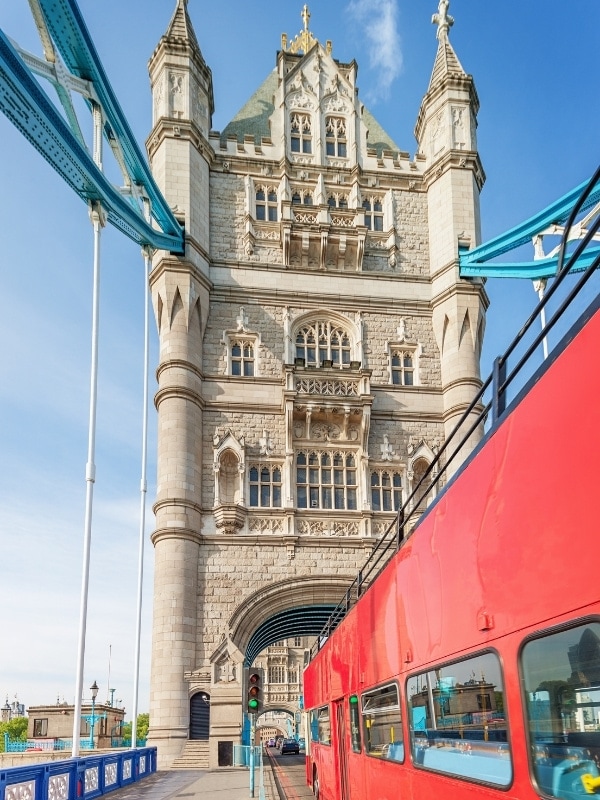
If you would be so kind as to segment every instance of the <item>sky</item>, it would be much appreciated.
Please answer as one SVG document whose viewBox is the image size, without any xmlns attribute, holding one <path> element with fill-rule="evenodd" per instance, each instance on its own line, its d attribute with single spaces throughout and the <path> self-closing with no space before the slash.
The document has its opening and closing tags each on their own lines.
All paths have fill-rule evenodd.
<svg viewBox="0 0 600 800">
<path fill-rule="evenodd" d="M 27 707 L 59 701 L 74 702 L 83 551 L 90 370 L 91 288 L 94 243 L 86 207 L 0 113 L 0 640 L 0 704 L 16 697 Z M 589 177 L 596 167 L 600 108 L 590 93 L 596 68 L 600 5 L 592 0 L 529 0 L 497 4 L 488 0 L 452 0 L 450 40 L 466 72 L 473 74 L 480 102 L 478 146 L 487 179 L 481 197 L 483 241 L 532 216 Z M 109 226 L 102 235 L 98 417 L 84 690 L 97 680 L 101 702 L 114 687 L 114 701 L 132 711 L 138 565 L 142 421 L 144 277 L 142 257 L 136 245 Z M 415 155 L 414 124 L 429 81 L 437 44 L 431 18 L 438 0 L 312 0 L 310 29 L 320 41 L 332 40 L 334 58 L 357 61 L 360 98 L 401 149 Z M 188 9 L 205 59 L 212 70 L 216 110 L 212 128 L 221 131 L 272 70 L 283 32 L 293 38 L 301 29 L 302 2 L 287 0 L 271 3 L 234 0 L 218 3 L 190 0 Z M 80 8 L 118 98 L 142 149 L 150 130 L 151 108 L 147 62 L 171 18 L 176 0 L 80 0 Z M 490 301 L 481 371 L 485 375 L 535 305 L 531 281 L 490 279 L 486 286 Z M 151 536 L 156 467 L 156 415 L 150 402 L 147 518 L 145 544 L 139 712 L 148 712 L 153 570 Z M 41 56 L 41 49 L 26 0 L 14 0 L 0 4 L 0 28 L 21 46 Z M 151 319 L 151 398 L 156 388 L 157 335 Z"/>
</svg>

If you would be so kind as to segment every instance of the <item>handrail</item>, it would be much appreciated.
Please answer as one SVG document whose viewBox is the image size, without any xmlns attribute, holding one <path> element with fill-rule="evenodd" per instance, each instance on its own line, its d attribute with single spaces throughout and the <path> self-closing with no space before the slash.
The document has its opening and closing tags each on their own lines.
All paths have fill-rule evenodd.
<svg viewBox="0 0 600 800">
<path fill-rule="evenodd" d="M 577 266 L 600 229 L 600 216 L 589 226 L 585 236 L 570 254 L 566 254 L 568 235 L 577 214 L 585 207 L 589 197 L 598 193 L 600 186 L 600 166 L 583 190 L 565 227 L 559 258 L 559 269 L 555 280 L 502 355 L 495 359 L 493 371 L 486 379 L 429 465 L 377 543 L 360 571 L 351 583 L 311 648 L 312 659 L 361 595 L 373 582 L 405 541 L 405 527 L 415 512 L 415 499 L 418 495 L 425 496 L 441 486 L 449 467 L 478 427 L 485 425 L 491 410 L 491 427 L 495 428 L 510 406 L 506 401 L 507 390 L 529 361 L 543 340 L 562 318 L 564 314 L 600 266 L 600 254 L 595 256 L 585 271 L 579 273 Z M 507 360 L 523 342 L 524 337 L 567 278 L 572 272 L 578 272 L 578 278 L 540 332 L 533 336 L 533 340 L 511 370 L 507 372 Z M 485 393 L 491 387 L 492 397 L 484 403 Z"/>
</svg>

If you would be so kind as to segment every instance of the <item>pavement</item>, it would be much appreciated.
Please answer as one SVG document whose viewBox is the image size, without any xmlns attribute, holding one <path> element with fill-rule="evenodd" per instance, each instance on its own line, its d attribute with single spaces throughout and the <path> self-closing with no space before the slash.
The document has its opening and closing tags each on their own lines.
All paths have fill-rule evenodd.
<svg viewBox="0 0 600 800">
<path fill-rule="evenodd" d="M 191 800 L 247 800 L 251 797 L 249 769 L 243 768 L 220 768 L 212 771 L 184 770 L 158 771 L 140 781 L 106 795 L 109 800 L 168 800 L 172 798 Z M 259 771 L 255 771 L 255 785 L 253 797 L 257 800 L 280 800 L 270 763 L 266 761 L 264 768 L 264 794 L 260 794 Z"/>
</svg>

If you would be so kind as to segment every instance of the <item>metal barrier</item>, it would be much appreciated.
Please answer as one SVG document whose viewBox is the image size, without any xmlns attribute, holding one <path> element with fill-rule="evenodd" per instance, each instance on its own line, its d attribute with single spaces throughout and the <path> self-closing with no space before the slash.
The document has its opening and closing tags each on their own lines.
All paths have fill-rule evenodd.
<svg viewBox="0 0 600 800">
<path fill-rule="evenodd" d="M 233 766 L 239 766 L 248 767 L 250 772 L 250 798 L 255 797 L 255 772 L 258 767 L 259 779 L 259 792 L 258 796 L 259 800 L 265 800 L 264 771 L 263 749 L 262 746 L 234 745 L 233 752 Z"/>
<path fill-rule="evenodd" d="M 157 765 L 157 749 L 153 747 L 119 753 L 112 753 L 20 767 L 13 767 L 0 770 L 0 798 L 26 798 L 33 800 L 90 800 L 143 779 L 156 771 Z"/>
</svg>

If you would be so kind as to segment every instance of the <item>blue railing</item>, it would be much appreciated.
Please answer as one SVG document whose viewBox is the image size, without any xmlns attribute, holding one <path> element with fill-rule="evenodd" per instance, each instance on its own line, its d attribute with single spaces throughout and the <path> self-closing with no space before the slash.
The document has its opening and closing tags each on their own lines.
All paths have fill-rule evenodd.
<svg viewBox="0 0 600 800">
<path fill-rule="evenodd" d="M 50 800 L 55 797 L 64 800 L 86 800 L 102 796 L 110 792 L 143 779 L 156 771 L 157 765 L 157 748 L 145 748 L 140 750 L 131 750 L 120 753 L 112 753 L 104 755 L 91 755 L 79 758 L 21 767 L 13 767 L 0 770 L 0 798 L 11 797 L 26 797 L 32 800 Z"/>
<path fill-rule="evenodd" d="M 4 738 L 5 752 L 10 753 L 32 751 L 68 751 L 72 750 L 72 739 L 58 738 L 25 740 L 11 740 L 8 734 L 4 733 Z M 111 749 L 131 749 L 131 738 L 113 737 L 111 740 Z M 94 748 L 88 737 L 80 739 L 80 750 L 90 750 L 97 749 L 97 744 Z M 138 738 L 136 746 L 142 749 L 146 744 L 146 738 Z"/>
</svg>

